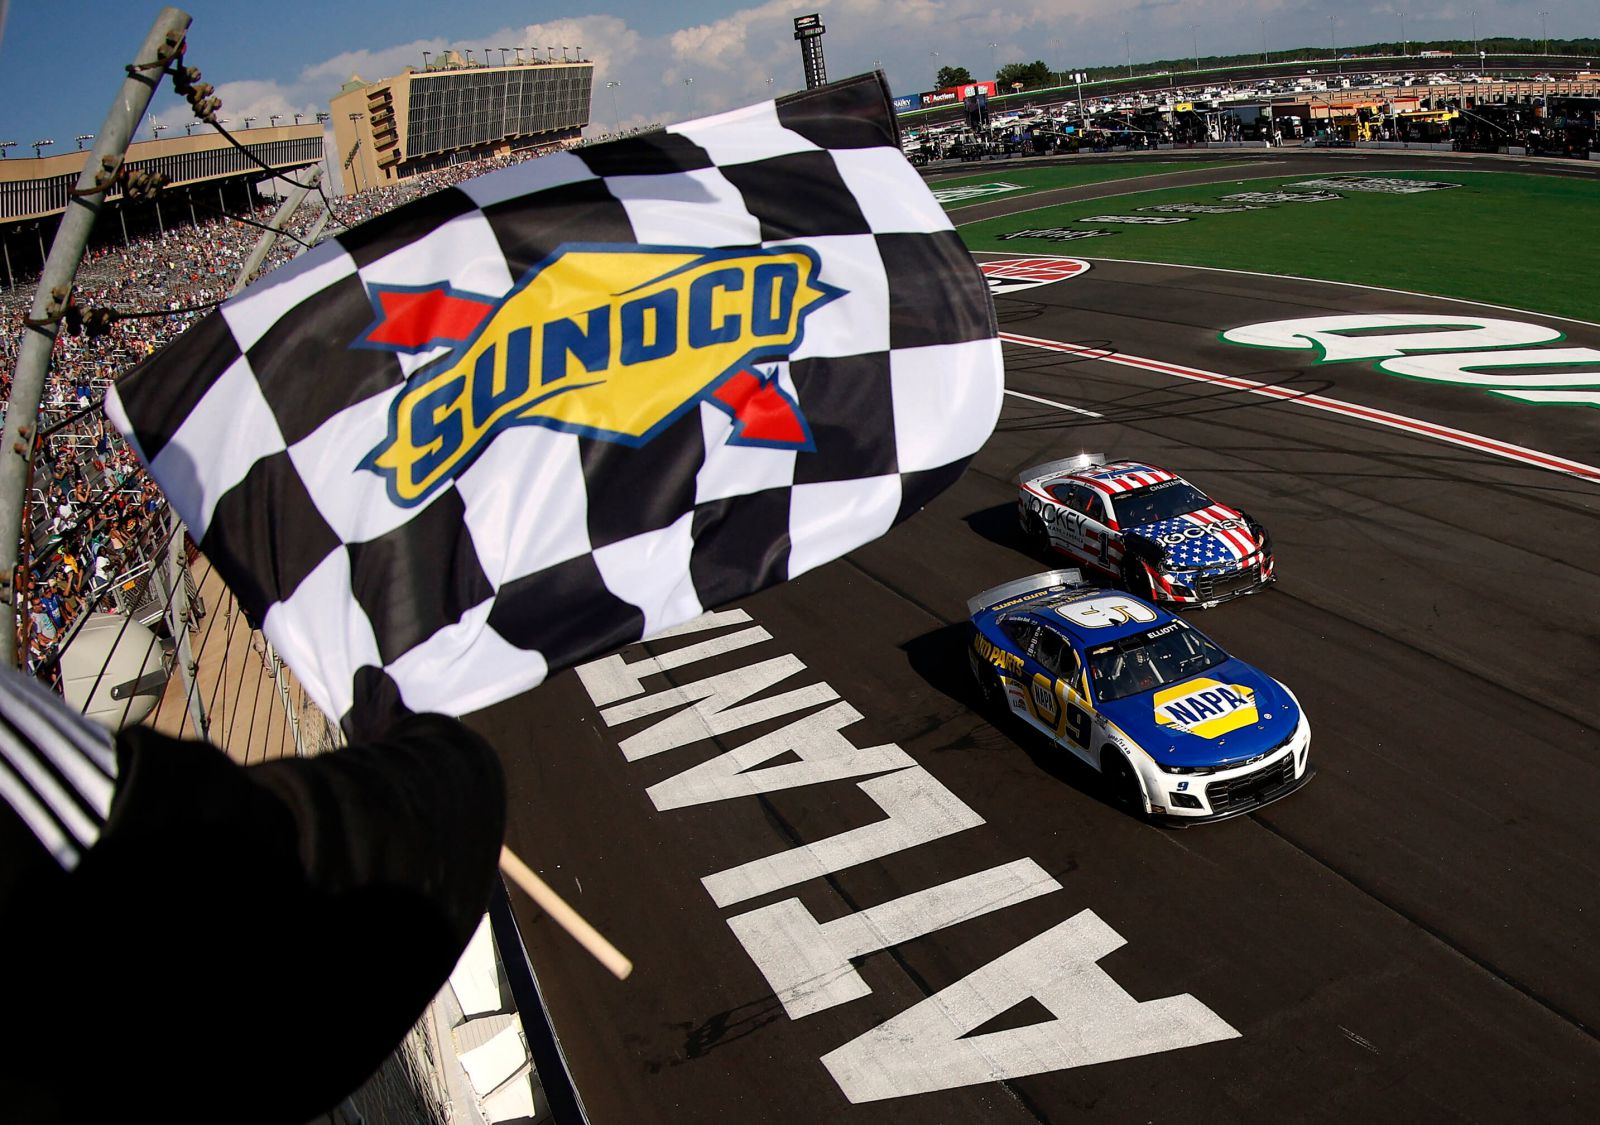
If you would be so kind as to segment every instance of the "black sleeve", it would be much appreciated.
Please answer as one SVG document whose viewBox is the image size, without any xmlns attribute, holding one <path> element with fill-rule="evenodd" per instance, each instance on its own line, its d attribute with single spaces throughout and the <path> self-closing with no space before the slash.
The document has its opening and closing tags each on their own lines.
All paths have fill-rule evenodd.
<svg viewBox="0 0 1600 1125">
<path fill-rule="evenodd" d="M 212 747 L 137 729 L 119 735 L 117 787 L 104 833 L 74 871 L 33 887 L 29 902 L 9 902 L 0 935 L 0 963 L 19 979 L 0 1056 L 0 1102 L 9 1120 L 46 1122 L 150 1119 L 303 1123 L 360 1086 L 403 1037 L 444 982 L 487 906 L 504 828 L 503 777 L 487 743 L 454 719 L 423 714 L 404 719 L 380 740 L 314 758 L 240 767 Z"/>
</svg>

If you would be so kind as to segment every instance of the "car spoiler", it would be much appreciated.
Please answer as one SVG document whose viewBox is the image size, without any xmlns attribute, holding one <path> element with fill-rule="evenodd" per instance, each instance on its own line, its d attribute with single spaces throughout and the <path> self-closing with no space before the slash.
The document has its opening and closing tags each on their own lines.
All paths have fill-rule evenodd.
<svg viewBox="0 0 1600 1125">
<path fill-rule="evenodd" d="M 1015 477 L 1018 485 L 1047 476 L 1079 471 L 1106 463 L 1106 455 L 1102 453 L 1082 453 L 1073 457 L 1047 462 L 1023 470 Z"/>
<path fill-rule="evenodd" d="M 1085 586 L 1081 571 L 1075 568 L 1048 571 L 1004 583 L 983 591 L 967 600 L 968 616 L 975 616 L 980 612 L 1029 594 L 1043 593 L 1058 588 L 1064 589 Z"/>
</svg>

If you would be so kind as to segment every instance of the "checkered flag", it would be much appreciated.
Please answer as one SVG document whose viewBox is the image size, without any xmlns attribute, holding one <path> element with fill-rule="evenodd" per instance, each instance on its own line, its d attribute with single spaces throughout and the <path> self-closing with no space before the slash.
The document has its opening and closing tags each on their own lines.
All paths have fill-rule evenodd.
<svg viewBox="0 0 1600 1125">
<path fill-rule="evenodd" d="M 105 403 L 201 546 L 320 706 L 353 731 L 372 730 L 401 710 L 467 713 L 523 692 L 554 671 L 820 565 L 880 536 L 951 484 L 994 428 L 1002 391 L 1002 364 L 991 302 L 981 275 L 928 190 L 900 152 L 887 88 L 873 75 L 643 135 L 536 159 L 436 192 L 350 230 L 265 276 L 119 382 Z"/>
</svg>

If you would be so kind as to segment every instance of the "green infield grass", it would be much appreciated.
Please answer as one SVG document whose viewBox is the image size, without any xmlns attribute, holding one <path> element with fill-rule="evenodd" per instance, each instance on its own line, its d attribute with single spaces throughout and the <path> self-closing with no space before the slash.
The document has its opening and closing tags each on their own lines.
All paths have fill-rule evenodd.
<svg viewBox="0 0 1600 1125">
<path fill-rule="evenodd" d="M 1051 206 L 959 226 L 960 233 L 972 250 L 1043 253 L 1209 266 L 1366 284 L 1472 300 L 1600 322 L 1600 263 L 1596 252 L 1600 218 L 1600 185 L 1593 180 L 1524 174 L 1461 171 L 1364 173 L 1332 168 L 1325 174 L 1256 179 L 1122 195 L 1110 199 Z M 1325 202 L 1271 202 L 1240 212 L 1188 214 L 1147 210 L 1165 204 L 1239 205 L 1223 198 L 1236 192 L 1273 192 L 1310 179 L 1366 176 L 1449 182 L 1460 186 L 1414 194 L 1384 194 L 1346 190 Z M 1068 240 L 1003 236 L 1026 230 L 1108 231 L 1112 234 Z M 1094 216 L 1160 216 L 1188 219 L 1171 225 L 1138 225 L 1093 221 Z"/>
<path fill-rule="evenodd" d="M 998 183 L 1014 184 L 1021 189 L 944 203 L 946 210 L 1004 199 L 1018 198 L 1042 191 L 1129 179 L 1171 172 L 1239 165 L 1238 161 L 1165 161 L 1157 163 L 1138 160 L 1123 163 L 1074 165 L 1034 166 L 1012 162 L 996 162 L 984 166 L 984 171 L 955 178 L 929 182 L 929 187 L 936 192 L 944 189 Z"/>
</svg>

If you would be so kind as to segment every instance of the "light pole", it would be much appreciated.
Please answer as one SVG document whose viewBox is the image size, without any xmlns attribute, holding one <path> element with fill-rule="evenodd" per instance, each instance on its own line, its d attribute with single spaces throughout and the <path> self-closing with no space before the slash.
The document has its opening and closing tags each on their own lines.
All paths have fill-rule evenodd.
<svg viewBox="0 0 1600 1125">
<path fill-rule="evenodd" d="M 1194 59 L 1195 71 L 1199 72 L 1198 45 L 1197 33 L 1198 25 L 1192 23 L 1190 26 L 1192 34 L 1192 41 L 1194 53 Z"/>
<path fill-rule="evenodd" d="M 987 45 L 990 53 L 991 61 L 990 71 L 998 78 L 998 74 L 995 62 L 995 51 L 998 45 L 996 42 L 989 42 Z"/>
<path fill-rule="evenodd" d="M 568 47 L 562 44 L 561 48 L 563 56 L 563 63 L 571 61 L 568 57 Z"/>
<path fill-rule="evenodd" d="M 35 150 L 35 157 L 40 159 L 41 151 L 44 147 L 49 147 L 55 145 L 53 139 L 36 139 L 32 144 Z"/>
<path fill-rule="evenodd" d="M 610 95 L 613 107 L 613 132 L 620 131 L 620 116 L 618 111 L 616 90 L 621 87 L 620 81 L 611 80 L 605 83 L 606 88 L 610 91 Z"/>
<path fill-rule="evenodd" d="M 16 147 L 17 142 L 13 140 L 0 141 L 0 159 L 6 158 L 8 155 L 7 151 L 9 148 Z"/>
<path fill-rule="evenodd" d="M 296 113 L 292 115 L 296 126 L 300 125 L 301 119 L 304 115 L 301 113 Z"/>
<path fill-rule="evenodd" d="M 269 115 L 269 123 L 270 127 L 276 127 L 279 120 L 281 120 L 282 115 L 272 114 L 274 115 Z"/>
<path fill-rule="evenodd" d="M 693 88 L 694 79 L 691 77 L 687 77 L 683 80 L 688 97 L 689 105 L 689 111 L 691 118 L 695 111 L 695 106 Z"/>
<path fill-rule="evenodd" d="M 1332 57 L 1336 59 L 1338 54 L 1338 50 L 1336 44 L 1336 17 L 1331 14 L 1328 18 L 1330 26 L 1330 45 L 1332 53 Z"/>
<path fill-rule="evenodd" d="M 93 134 L 82 134 L 75 137 L 78 150 L 82 150 L 84 142 L 95 138 Z"/>
<path fill-rule="evenodd" d="M 472 53 L 472 49 L 468 48 L 464 48 L 463 51 L 467 59 L 467 63 L 469 67 L 473 65 Z"/>
<path fill-rule="evenodd" d="M 1473 8 L 1470 12 L 1471 17 L 1472 35 L 1474 43 L 1474 52 L 1479 53 L 1479 42 L 1476 27 L 1476 20 L 1477 10 Z"/>
<path fill-rule="evenodd" d="M 422 51 L 422 56 L 424 60 L 424 69 L 425 71 L 429 69 L 429 62 L 432 52 L 426 51 Z"/>
<path fill-rule="evenodd" d="M 1541 20 L 1543 47 L 1543 55 L 1549 56 L 1549 44 L 1547 23 L 1548 11 L 1540 11 Z"/>
<path fill-rule="evenodd" d="M 1266 21 L 1264 18 L 1259 21 L 1261 30 L 1262 40 L 1262 61 L 1265 65 L 1268 60 L 1267 33 L 1266 26 Z"/>
<path fill-rule="evenodd" d="M 253 127 L 253 123 L 257 120 L 255 117 L 247 116 L 243 118 L 244 124 L 244 128 L 247 130 Z M 166 126 L 157 126 L 158 131 Z"/>
<path fill-rule="evenodd" d="M 162 132 L 170 127 L 165 124 L 157 122 L 152 122 L 152 129 L 153 137 L 158 140 Z"/>
<path fill-rule="evenodd" d="M 1400 12 L 1400 22 L 1402 33 L 1402 57 L 1409 56 L 1409 44 L 1406 32 L 1406 10 L 1402 8 Z"/>
<path fill-rule="evenodd" d="M 1129 32 L 1124 30 L 1125 49 L 1125 53 L 1127 69 L 1127 75 L 1130 80 L 1132 78 L 1131 55 L 1131 49 Z"/>
<path fill-rule="evenodd" d="M 523 47 L 517 46 L 519 47 L 514 48 L 516 55 L 517 65 L 523 65 L 524 61 L 522 57 Z"/>
<path fill-rule="evenodd" d="M 505 47 L 499 47 L 498 49 L 502 55 L 502 66 L 507 66 L 507 57 L 511 50 L 511 48 Z"/>
</svg>

